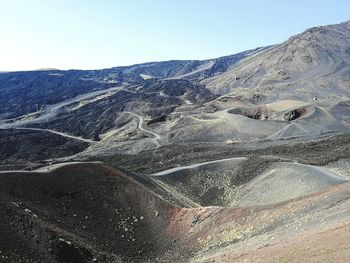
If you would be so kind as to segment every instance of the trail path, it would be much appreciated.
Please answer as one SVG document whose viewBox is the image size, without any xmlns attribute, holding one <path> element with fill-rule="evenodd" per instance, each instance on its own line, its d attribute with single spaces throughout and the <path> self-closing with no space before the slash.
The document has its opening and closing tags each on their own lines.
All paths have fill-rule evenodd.
<svg viewBox="0 0 350 263">
<path fill-rule="evenodd" d="M 99 164 L 103 162 L 101 162 L 95 161 L 97 162 L 68 162 L 53 164 L 45 166 L 35 169 L 31 171 L 27 170 L 14 170 L 0 171 L 0 174 L 9 173 L 47 173 L 55 170 L 61 167 L 74 164 Z"/>
<path fill-rule="evenodd" d="M 144 132 L 147 133 L 151 134 L 154 138 L 151 138 L 151 141 L 158 147 L 160 147 L 159 139 L 160 140 L 162 139 L 160 135 L 149 130 L 143 128 L 142 126 L 144 121 L 144 117 L 141 116 L 131 112 L 127 111 L 124 112 L 127 113 L 133 116 L 138 118 L 139 119 L 138 128 L 139 129 Z"/>
<path fill-rule="evenodd" d="M 18 127 L 14 129 L 21 130 L 27 130 L 40 131 L 44 131 L 59 135 L 68 138 L 78 140 L 89 143 L 93 143 L 97 141 L 95 141 L 91 140 L 76 136 L 67 134 L 65 133 L 60 132 L 49 129 L 33 128 L 24 128 Z"/>
<path fill-rule="evenodd" d="M 67 106 L 80 101 L 85 100 L 91 99 L 106 93 L 120 90 L 124 88 L 123 86 L 117 86 L 119 87 L 115 87 L 107 89 L 95 91 L 83 94 L 75 97 L 71 99 L 66 100 L 53 105 L 47 105 L 43 112 L 40 112 L 41 115 L 36 118 L 32 119 L 17 121 L 15 121 L 11 123 L 5 123 L 4 121 L 0 122 L 0 128 L 6 129 L 7 128 L 12 128 L 19 127 L 24 125 L 38 123 L 45 122 L 50 120 L 58 114 L 63 107 Z"/>
<path fill-rule="evenodd" d="M 243 161 L 247 159 L 246 157 L 232 157 L 234 158 L 218 159 L 220 160 L 209 161 L 201 163 L 198 163 L 186 166 L 181 166 L 173 168 L 163 171 L 156 173 L 150 175 L 152 176 L 160 176 L 169 174 L 174 172 L 183 170 L 188 169 L 196 168 L 207 164 L 214 164 L 227 161 Z"/>
</svg>

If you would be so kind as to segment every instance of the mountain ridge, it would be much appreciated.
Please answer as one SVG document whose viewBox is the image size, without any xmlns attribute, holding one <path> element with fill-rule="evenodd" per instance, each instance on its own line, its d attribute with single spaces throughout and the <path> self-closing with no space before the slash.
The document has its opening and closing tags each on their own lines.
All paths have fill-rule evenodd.
<svg viewBox="0 0 350 263">
<path fill-rule="evenodd" d="M 213 60 L 151 62 L 143 64 L 99 70 L 89 70 L 17 72 L 0 74 L 0 202 L 4 216 L 0 216 L 0 260 L 11 262 L 163 262 L 254 262 L 258 259 L 264 262 L 346 262 L 349 254 L 350 158 L 350 25 L 348 21 L 342 24 L 309 29 L 280 44 Z"/>
<path fill-rule="evenodd" d="M 174 60 L 159 62 L 150 62 L 146 63 L 99 70 L 65 70 L 67 71 L 55 70 L 25 71 L 15 72 L 0 73 L 0 117 L 5 114 L 5 118 L 10 118 L 36 111 L 38 106 L 57 103 L 65 99 L 72 98 L 83 93 L 110 88 L 110 87 L 123 85 L 125 83 L 131 84 L 142 83 L 144 80 L 141 75 L 147 75 L 153 78 L 179 78 L 179 76 L 186 74 L 193 79 L 199 79 L 201 75 L 208 76 L 224 71 L 231 65 L 252 53 L 258 52 L 265 48 L 258 48 L 231 55 L 203 61 L 197 60 Z M 208 67 L 203 69 L 198 67 L 208 64 L 211 63 Z M 21 94 L 25 92 L 25 101 Z M 195 73 L 191 75 L 192 71 L 196 71 Z M 11 98 L 10 102 L 7 98 Z"/>
<path fill-rule="evenodd" d="M 291 37 L 286 41 L 248 57 L 235 64 L 227 71 L 222 74 L 208 78 L 202 81 L 210 90 L 223 94 L 233 92 L 238 88 L 239 93 L 243 89 L 249 88 L 256 93 L 261 92 L 272 93 L 271 89 L 277 89 L 272 86 L 274 86 L 285 90 L 288 85 L 295 89 L 303 80 L 314 81 L 319 85 L 322 86 L 322 77 L 330 74 L 334 74 L 349 67 L 350 63 L 350 34 L 349 21 L 339 24 L 310 28 L 301 33 Z M 308 84 L 308 89 L 315 91 L 315 85 Z M 330 66 L 329 63 L 336 64 Z M 332 82 L 337 82 L 332 79 Z"/>
</svg>

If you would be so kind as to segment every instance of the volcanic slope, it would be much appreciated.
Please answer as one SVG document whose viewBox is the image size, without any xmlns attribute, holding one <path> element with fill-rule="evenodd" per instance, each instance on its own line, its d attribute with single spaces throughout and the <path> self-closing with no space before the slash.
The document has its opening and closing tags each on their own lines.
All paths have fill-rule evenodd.
<svg viewBox="0 0 350 263">
<path fill-rule="evenodd" d="M 243 94 L 249 97 L 254 94 L 260 94 L 263 101 L 273 102 L 277 100 L 286 99 L 298 99 L 307 102 L 311 102 L 316 95 L 319 103 L 333 102 L 337 100 L 341 100 L 349 96 L 350 50 L 350 21 L 339 24 L 312 28 L 300 34 L 292 37 L 284 43 L 272 47 L 254 55 L 250 56 L 233 66 L 225 73 L 203 80 L 212 91 L 223 93 L 228 93 Z"/>
<path fill-rule="evenodd" d="M 293 253 L 300 253 L 305 261 L 311 262 L 344 261 L 349 253 L 349 246 L 342 244 L 347 242 L 349 211 L 349 178 L 342 173 L 335 173 L 323 167 L 283 161 L 277 156 L 258 156 L 264 154 L 272 154 L 271 150 L 279 148 L 281 156 L 287 157 L 285 149 L 286 145 L 275 147 L 257 150 L 254 156 L 243 158 L 228 158 L 182 166 L 173 164 L 173 168 L 148 175 L 143 177 L 169 185 L 169 189 L 173 194 L 180 193 L 197 202 L 203 207 L 183 208 L 177 213 L 167 229 L 182 238 L 177 241 L 194 253 L 183 262 L 256 262 L 279 262 L 285 258 L 290 262 L 300 262 L 300 257 L 293 257 Z M 305 156 L 317 164 L 323 158 L 314 147 L 327 146 L 327 139 L 323 141 L 313 142 L 292 145 L 296 155 L 302 161 Z M 349 152 L 334 145 L 339 151 L 340 156 L 331 150 L 328 157 L 324 157 L 323 163 L 329 162 L 332 158 L 349 158 Z M 342 162 L 337 162 L 337 172 L 349 168 L 347 159 Z M 162 255 L 161 260 L 168 262 L 172 254 L 171 251 Z M 326 236 L 333 238 L 334 245 L 324 241 L 320 242 Z M 322 244 L 330 248 L 330 254 L 322 253 Z M 203 157 L 207 156 L 211 148 L 202 153 Z M 269 256 L 269 251 L 275 254 L 274 259 Z M 247 175 L 242 171 L 249 170 Z M 231 148 L 232 155 L 236 152 Z M 292 153 L 289 158 L 294 158 Z"/>
<path fill-rule="evenodd" d="M 240 60 L 266 48 L 259 48 L 224 57 L 205 60 L 176 60 L 157 62 L 150 62 L 146 63 L 99 70 L 58 70 L 54 69 L 19 72 L 0 72 L 0 119 L 5 118 L 13 118 L 30 113 L 36 112 L 43 108 L 75 97 L 82 94 L 107 89 L 113 87 L 120 86 L 126 83 L 131 84 L 136 84 L 141 83 L 146 79 L 152 79 L 183 78 L 196 80 L 226 71 L 230 66 L 236 63 Z"/>
<path fill-rule="evenodd" d="M 31 171 L 9 171 L 0 173 L 0 198 L 4 212 L 0 222 L 1 237 L 6 237 L 6 242 L 0 242 L 2 257 L 10 262 L 16 261 L 35 262 L 39 261 L 64 262 L 203 262 L 218 260 L 224 262 L 241 261 L 259 254 L 261 260 L 268 260 L 267 252 L 270 246 L 279 257 L 288 256 L 294 251 L 300 251 L 301 247 L 295 246 L 289 251 L 278 247 L 283 240 L 296 244 L 298 238 L 310 233 L 314 239 L 310 241 L 301 240 L 309 247 L 324 235 L 332 235 L 332 229 L 348 229 L 345 223 L 349 218 L 349 179 L 321 167 L 279 161 L 276 156 L 255 158 L 228 158 L 193 164 L 151 174 L 135 174 L 94 162 L 58 164 Z M 348 248 L 342 245 L 332 251 L 341 259 Z M 340 151 L 336 158 L 349 158 L 349 152 Z M 249 167 L 257 172 L 247 174 L 241 173 Z M 304 252 L 306 260 L 313 258 L 312 253 Z M 281 185 L 281 175 L 289 182 Z M 243 201 L 241 208 L 232 200 Z M 221 195 L 230 189 L 235 191 L 229 194 Z M 292 189 L 304 186 L 297 193 Z M 344 162 L 344 169 L 348 169 L 348 162 Z M 300 151 L 301 145 L 296 145 L 296 151 Z M 341 144 L 341 137 L 334 141 Z M 348 239 L 344 236 L 336 242 Z M 215 147 L 221 154 L 223 149 Z M 128 164 L 136 166 L 130 159 Z M 301 154 L 311 156 L 311 152 Z M 264 253 L 259 248 L 268 249 Z"/>
<path fill-rule="evenodd" d="M 350 126 L 349 120 L 350 80 L 350 22 L 345 22 L 340 24 L 311 28 L 281 44 L 252 55 L 231 66 L 226 72 L 202 80 L 201 83 L 213 92 L 222 94 L 220 98 L 206 104 L 206 110 L 185 116 L 171 125 L 169 132 L 175 141 L 199 141 L 201 137 L 214 142 L 229 140 L 233 142 L 242 140 L 261 139 L 284 139 L 296 137 L 310 137 L 336 131 L 348 131 Z M 210 109 L 214 113 L 207 114 Z"/>
<path fill-rule="evenodd" d="M 349 57 L 349 21 L 336 25 L 313 28 L 291 38 L 280 45 L 245 53 L 245 58 L 235 63 L 227 57 L 217 60 L 227 64 L 222 72 L 215 70 L 215 74 L 205 73 L 203 77 L 183 79 L 184 75 L 201 72 L 210 68 L 201 64 L 202 71 L 196 67 L 180 72 L 180 65 L 186 62 L 170 62 L 148 63 L 124 68 L 125 72 L 143 74 L 144 78 L 138 81 L 131 80 L 120 87 L 109 87 L 108 80 L 98 79 L 108 71 L 91 71 L 91 78 L 108 86 L 97 87 L 98 91 L 89 92 L 90 97 L 69 98 L 52 106 L 39 106 L 38 111 L 2 121 L 2 128 L 21 127 L 30 127 L 56 131 L 69 135 L 95 141 L 83 155 L 109 155 L 118 152 L 137 152 L 167 144 L 208 142 L 217 143 L 235 143 L 240 141 L 289 139 L 297 137 L 311 138 L 321 136 L 326 133 L 347 132 L 350 126 L 349 89 L 348 81 Z M 63 77 L 51 72 L 49 77 Z M 9 85 L 13 80 L 4 77 Z M 229 93 L 218 97 L 216 93 Z M 122 85 L 119 80 L 112 85 Z M 54 107 L 55 115 L 49 114 Z M 158 72 L 163 64 L 164 68 L 162 72 Z M 84 75 L 78 75 L 85 80 Z M 155 134 L 158 139 L 154 140 Z"/>
<path fill-rule="evenodd" d="M 350 110 L 349 105 L 350 95 L 349 90 L 350 54 L 350 36 L 349 21 L 341 24 L 312 28 L 291 38 L 286 42 L 255 53 L 228 68 L 226 72 L 201 80 L 211 92 L 225 94 L 215 100 L 199 104 L 189 105 L 183 105 L 173 110 L 164 121 L 153 126 L 162 137 L 164 141 L 169 143 L 188 142 L 233 142 L 251 140 L 273 140 L 288 139 L 298 137 L 316 137 L 326 133 L 341 132 L 347 132 L 350 126 L 349 119 Z"/>
<path fill-rule="evenodd" d="M 82 151 L 88 147 L 89 143 L 45 131 L 35 130 L 9 129 L 0 129 L 0 164 L 22 164 L 26 166 L 31 162 L 41 161 L 51 159 L 74 155 Z"/>
<path fill-rule="evenodd" d="M 180 208 L 167 202 L 122 172 L 113 170 L 101 164 L 91 163 L 78 163 L 57 166 L 56 170 L 49 166 L 43 171 L 24 172 L 16 171 L 1 174 L 0 181 L 0 200 L 2 207 L 2 216 L 0 220 L 0 241 L 1 258 L 7 262 L 132 262 L 137 262 L 156 259 L 168 249 L 172 248 L 175 254 L 177 237 L 167 232 L 166 227 Z"/>
</svg>

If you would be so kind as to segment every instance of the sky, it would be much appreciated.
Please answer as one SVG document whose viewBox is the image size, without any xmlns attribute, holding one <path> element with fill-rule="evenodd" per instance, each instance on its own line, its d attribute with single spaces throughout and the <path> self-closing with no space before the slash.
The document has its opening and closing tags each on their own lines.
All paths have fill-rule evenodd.
<svg viewBox="0 0 350 263">
<path fill-rule="evenodd" d="M 350 0 L 344 0 L 230 0 L 0 0 L 0 71 L 32 70 L 46 68 L 69 69 L 99 69 L 145 62 L 178 59 L 205 59 L 228 55 L 254 48 L 283 42 L 293 35 L 301 32 L 310 27 L 337 23 L 350 20 Z"/>
</svg>

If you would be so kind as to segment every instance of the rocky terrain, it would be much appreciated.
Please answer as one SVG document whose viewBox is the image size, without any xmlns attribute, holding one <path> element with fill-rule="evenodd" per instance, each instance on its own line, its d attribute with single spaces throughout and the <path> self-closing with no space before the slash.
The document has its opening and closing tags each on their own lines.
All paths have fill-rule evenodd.
<svg viewBox="0 0 350 263">
<path fill-rule="evenodd" d="M 73 155 L 82 151 L 89 146 L 89 143 L 68 138 L 53 133 L 42 131 L 19 129 L 0 129 L 0 159 L 7 164 L 27 164 L 31 162 L 33 163 L 37 161 L 49 159 L 53 159 L 65 156 Z"/>
<path fill-rule="evenodd" d="M 232 65 L 238 61 L 265 48 L 263 47 L 229 56 L 213 59 L 201 61 L 197 60 L 178 60 L 162 62 L 154 62 L 122 67 L 118 67 L 100 70 L 72 70 L 64 71 L 51 69 L 39 71 L 19 72 L 0 72 L 0 115 L 8 118 L 17 117 L 21 115 L 40 110 L 50 105 L 85 93 L 108 88 L 108 87 L 119 86 L 124 83 L 139 83 L 144 80 L 153 78 L 198 79 L 214 75 L 225 71 Z"/>
<path fill-rule="evenodd" d="M 0 201 L 3 213 L 0 219 L 0 262 L 259 262 L 346 262 L 349 257 L 350 143 L 350 23 L 312 28 L 279 44 L 215 59 L 155 62 L 98 70 L 50 70 L 0 73 Z"/>
<path fill-rule="evenodd" d="M 202 81 L 213 91 L 223 94 L 231 93 L 242 95 L 249 97 L 255 93 L 261 95 L 261 100 L 270 102 L 278 99 L 297 98 L 309 102 L 316 96 L 319 102 L 325 103 L 329 101 L 333 101 L 337 98 L 346 98 L 349 94 L 349 65 L 350 61 L 349 44 L 350 25 L 348 21 L 337 25 L 323 26 L 309 29 L 302 33 L 292 37 L 285 42 L 248 57 L 233 66 L 221 75 L 210 77 Z"/>
</svg>

